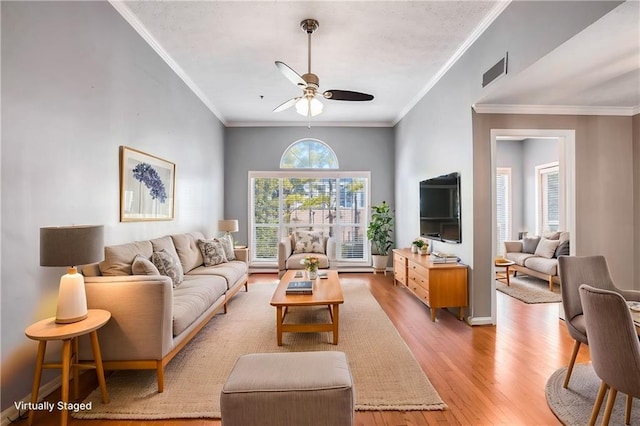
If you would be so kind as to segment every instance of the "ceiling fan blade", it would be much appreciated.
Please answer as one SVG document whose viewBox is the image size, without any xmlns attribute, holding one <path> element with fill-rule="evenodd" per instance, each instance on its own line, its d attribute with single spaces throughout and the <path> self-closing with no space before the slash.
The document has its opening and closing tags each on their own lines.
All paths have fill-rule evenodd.
<svg viewBox="0 0 640 426">
<path fill-rule="evenodd" d="M 324 92 L 323 95 L 326 99 L 348 101 L 369 101 L 374 99 L 374 96 L 369 94 L 358 92 L 342 90 L 332 89 Z"/>
<path fill-rule="evenodd" d="M 294 84 L 300 87 L 304 88 L 307 84 L 303 78 L 295 71 L 283 62 L 279 61 L 275 61 L 275 65 L 278 67 L 285 77 L 291 81 Z"/>
<path fill-rule="evenodd" d="M 272 111 L 275 112 L 279 112 L 287 109 L 295 105 L 295 103 L 302 97 L 297 97 L 288 100 L 277 107 Z"/>
</svg>

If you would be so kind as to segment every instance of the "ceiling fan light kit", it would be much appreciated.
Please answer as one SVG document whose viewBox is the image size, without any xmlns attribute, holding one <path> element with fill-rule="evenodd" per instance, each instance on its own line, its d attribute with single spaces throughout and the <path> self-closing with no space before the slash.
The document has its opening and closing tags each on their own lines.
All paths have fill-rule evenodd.
<svg viewBox="0 0 640 426">
<path fill-rule="evenodd" d="M 295 106 L 298 113 L 309 118 L 322 113 L 323 109 L 323 103 L 315 96 L 319 95 L 328 100 L 355 101 L 368 101 L 373 100 L 374 96 L 366 93 L 332 89 L 321 93 L 318 92 L 319 86 L 319 77 L 311 72 L 311 36 L 319 27 L 318 21 L 314 19 L 304 19 L 300 24 L 301 29 L 308 35 L 308 72 L 301 76 L 284 62 L 276 61 L 276 65 L 287 79 L 304 91 L 303 95 L 286 101 L 274 109 L 274 112 L 279 112 Z"/>
</svg>

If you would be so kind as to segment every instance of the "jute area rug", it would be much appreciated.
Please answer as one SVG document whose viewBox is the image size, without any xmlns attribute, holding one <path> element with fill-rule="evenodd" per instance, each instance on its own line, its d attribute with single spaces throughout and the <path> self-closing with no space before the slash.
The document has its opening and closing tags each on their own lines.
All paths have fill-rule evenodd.
<svg viewBox="0 0 640 426">
<path fill-rule="evenodd" d="M 88 419 L 158 419 L 181 418 L 221 418 L 219 399 L 222 387 L 238 357 L 243 354 L 267 352 L 341 351 L 346 353 L 354 380 L 356 410 L 442 410 L 446 407 L 395 328 L 364 283 L 354 278 L 342 278 L 345 303 L 340 308 L 339 345 L 331 345 L 331 333 L 284 333 L 282 347 L 276 345 L 275 308 L 269 305 L 276 284 L 257 284 L 249 286 L 249 292 L 240 292 L 231 300 L 227 314 L 218 315 L 170 362 L 165 371 L 165 392 L 157 393 L 156 371 L 119 371 L 111 375 L 106 382 L 111 402 L 103 405 L 98 388 L 85 399 L 92 402 L 92 410 L 75 413 L 73 417 Z M 287 321 L 295 316 L 312 316 L 327 321 L 328 313 L 327 308 L 290 310 Z"/>
<path fill-rule="evenodd" d="M 496 280 L 496 290 L 529 304 L 546 303 L 562 302 L 559 285 L 554 285 L 553 292 L 549 290 L 548 281 L 538 279 L 538 278 L 527 276 L 510 277 L 510 286 L 507 286 L 504 282 Z"/>
<path fill-rule="evenodd" d="M 567 390 L 562 387 L 567 368 L 564 367 L 554 372 L 548 380 L 545 391 L 548 405 L 559 420 L 566 426 L 582 426 L 588 424 L 601 381 L 597 376 L 590 364 L 575 364 Z M 625 395 L 618 392 L 609 425 L 623 425 L 626 399 Z M 637 400 L 632 404 L 631 424 L 640 424 L 640 405 Z M 601 424 L 608 395 L 607 393 L 599 414 L 596 424 Z"/>
</svg>

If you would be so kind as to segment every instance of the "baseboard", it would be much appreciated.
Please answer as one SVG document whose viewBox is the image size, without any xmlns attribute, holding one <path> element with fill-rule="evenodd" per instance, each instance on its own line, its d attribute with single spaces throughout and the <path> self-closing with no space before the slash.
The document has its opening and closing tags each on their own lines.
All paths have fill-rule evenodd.
<svg viewBox="0 0 640 426">
<path fill-rule="evenodd" d="M 471 325 L 473 326 L 478 325 L 494 325 L 494 324 L 491 317 L 467 317 L 467 322 Z"/>
<path fill-rule="evenodd" d="M 39 388 L 38 395 L 39 395 L 38 402 L 42 401 L 46 397 L 61 387 L 61 376 L 57 376 L 57 377 L 43 385 Z M 15 422 L 20 414 L 25 414 L 24 412 L 20 413 L 16 408 L 14 403 L 12 405 L 0 413 L 0 426 L 7 426 Z M 31 402 L 31 393 L 19 400 L 14 402 Z M 79 373 L 83 375 L 83 372 Z"/>
</svg>

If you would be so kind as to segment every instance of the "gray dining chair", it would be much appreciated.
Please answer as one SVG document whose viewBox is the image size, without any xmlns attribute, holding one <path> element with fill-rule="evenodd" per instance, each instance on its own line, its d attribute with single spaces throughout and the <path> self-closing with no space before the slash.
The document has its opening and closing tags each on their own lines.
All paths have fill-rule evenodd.
<svg viewBox="0 0 640 426">
<path fill-rule="evenodd" d="M 628 301 L 640 301 L 640 291 L 625 290 L 617 288 L 613 283 L 606 260 L 604 256 L 559 256 L 558 261 L 563 310 L 565 314 L 565 323 L 571 337 L 575 340 L 563 387 L 567 388 L 581 343 L 588 344 L 586 329 L 579 292 L 579 285 L 586 284 L 598 288 L 613 291 L 620 294 Z"/>
<path fill-rule="evenodd" d="M 638 338 L 637 331 L 625 299 L 621 295 L 614 291 L 600 289 L 587 285 L 581 285 L 579 289 L 589 341 L 589 346 L 593 368 L 598 377 L 602 380 L 592 412 L 589 425 L 594 425 L 601 407 L 605 393 L 609 388 L 609 394 L 602 421 L 602 425 L 608 425 L 617 393 L 621 392 L 627 395 L 625 414 L 625 424 L 629 424 L 630 420 L 632 401 L 634 397 L 640 397 L 640 344 Z"/>
</svg>

